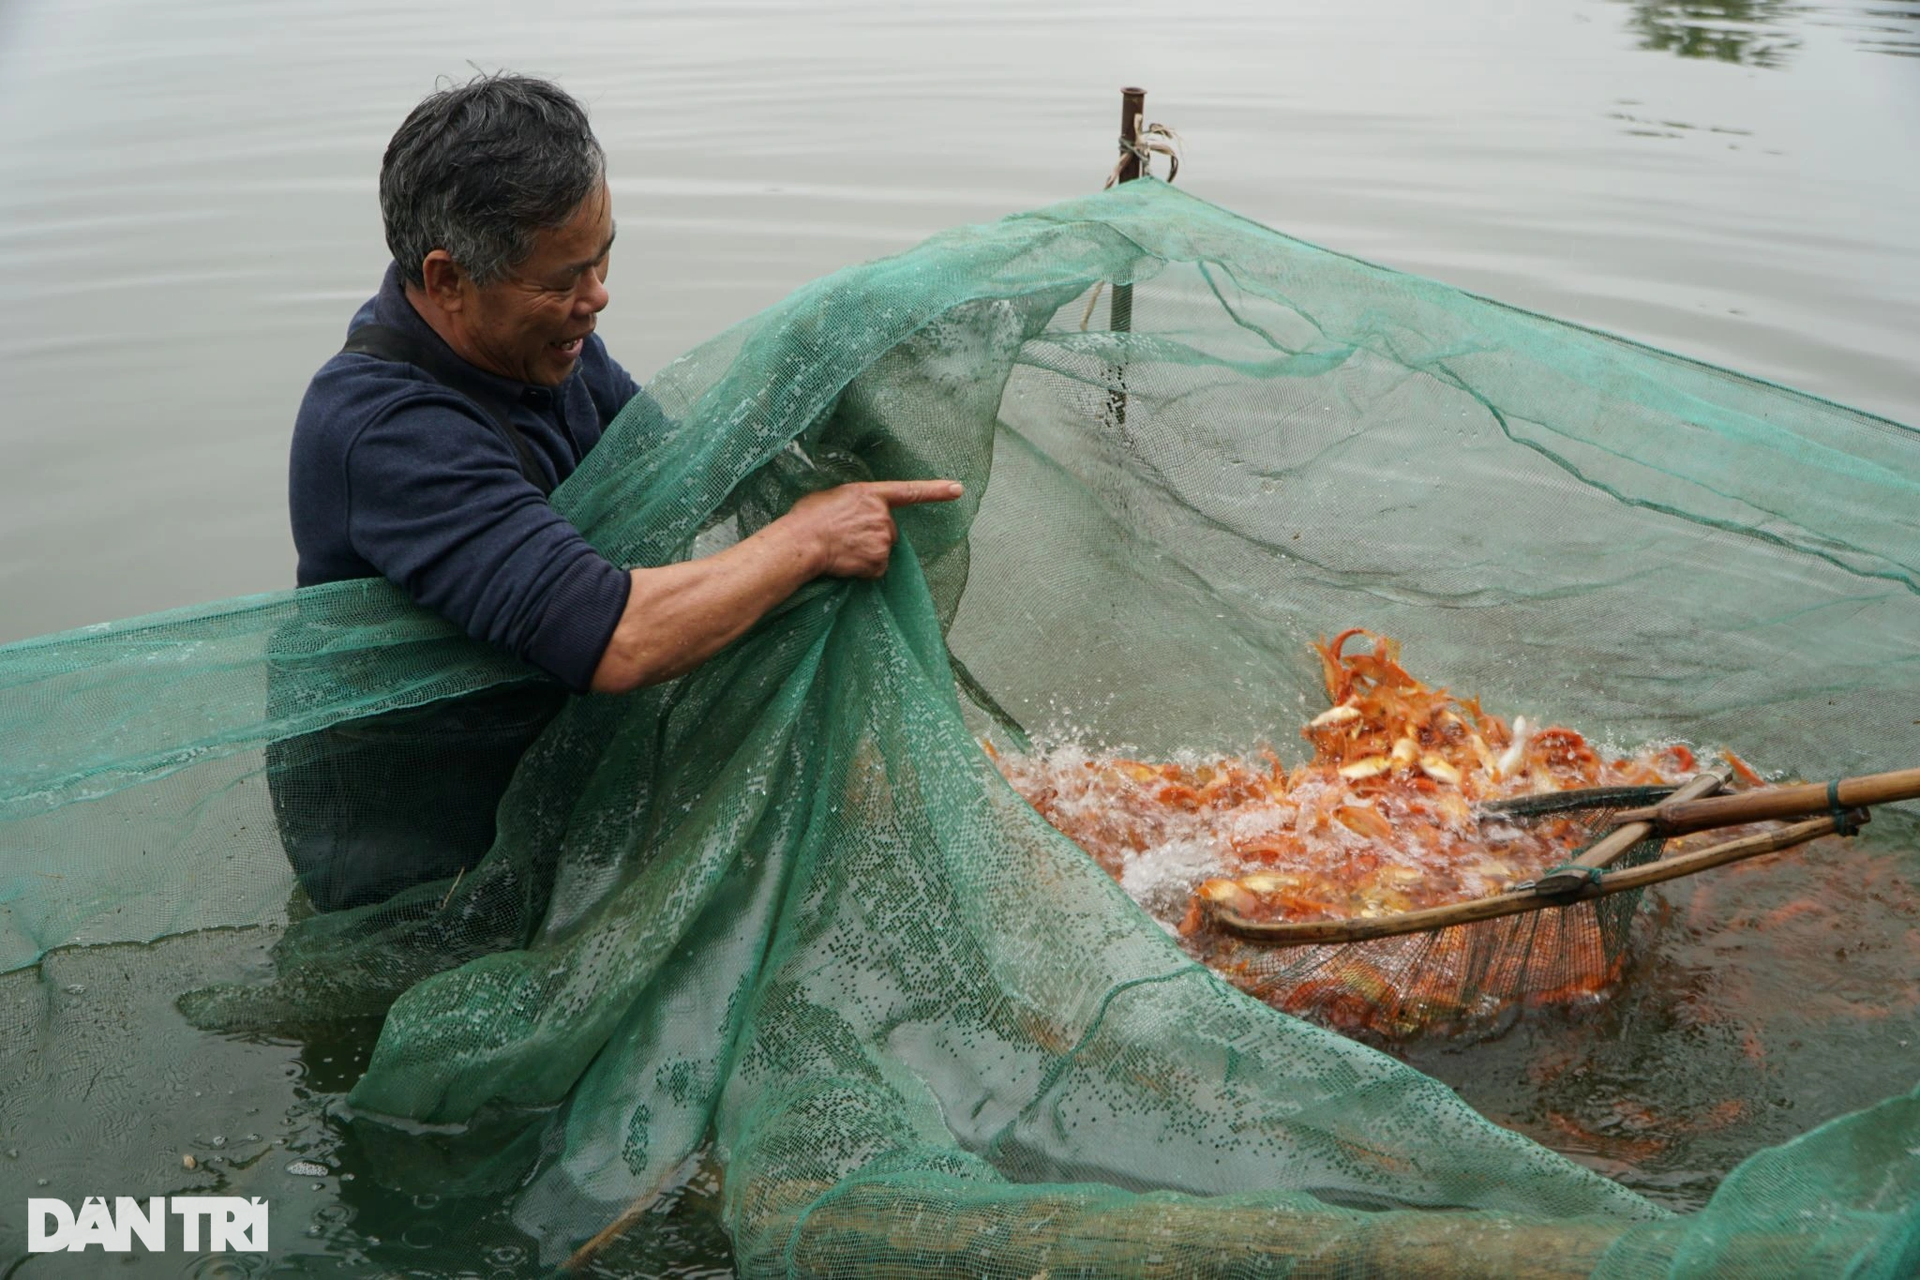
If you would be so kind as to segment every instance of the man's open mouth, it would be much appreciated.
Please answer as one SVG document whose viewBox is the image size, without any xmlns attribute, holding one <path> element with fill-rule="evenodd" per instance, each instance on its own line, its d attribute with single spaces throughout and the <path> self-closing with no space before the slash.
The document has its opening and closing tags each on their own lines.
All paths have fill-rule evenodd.
<svg viewBox="0 0 1920 1280">
<path fill-rule="evenodd" d="M 549 344 L 550 347 L 571 358 L 578 357 L 584 343 L 584 335 L 575 338 Z"/>
</svg>

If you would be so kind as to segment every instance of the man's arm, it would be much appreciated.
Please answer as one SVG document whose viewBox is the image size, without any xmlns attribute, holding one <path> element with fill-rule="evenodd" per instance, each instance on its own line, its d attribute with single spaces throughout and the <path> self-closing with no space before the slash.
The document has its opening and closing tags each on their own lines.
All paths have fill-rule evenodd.
<svg viewBox="0 0 1920 1280">
<path fill-rule="evenodd" d="M 348 354 L 330 362 L 317 377 L 340 384 L 320 407 L 338 421 L 345 439 L 319 436 L 303 462 L 297 426 L 292 488 L 296 539 L 304 522 L 323 536 L 332 525 L 361 562 L 470 635 L 530 663 L 583 693 L 624 610 L 632 585 L 628 573 L 599 554 L 522 473 L 520 461 L 504 434 L 467 399 L 415 375 L 409 367 Z M 339 477 L 317 502 L 301 498 L 303 470 L 310 489 L 331 475 Z"/>
<path fill-rule="evenodd" d="M 877 578 L 885 572 L 897 531 L 890 511 L 897 506 L 959 498 L 962 486 L 953 481 L 892 481 L 848 484 L 806 496 L 786 514 L 731 548 L 698 560 L 630 571 L 632 585 L 625 609 L 591 678 L 593 692 L 616 693 L 673 679 L 714 656 L 805 583 L 819 576 Z"/>
</svg>

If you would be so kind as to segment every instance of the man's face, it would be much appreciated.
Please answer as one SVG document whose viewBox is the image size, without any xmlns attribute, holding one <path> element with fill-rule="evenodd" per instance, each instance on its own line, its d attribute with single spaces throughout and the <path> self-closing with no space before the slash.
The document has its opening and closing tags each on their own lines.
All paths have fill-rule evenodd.
<svg viewBox="0 0 1920 1280">
<path fill-rule="evenodd" d="M 462 329 L 483 367 L 534 385 L 557 386 L 570 375 L 578 360 L 585 337 L 594 330 L 597 315 L 611 300 L 606 285 L 614 227 L 610 194 L 604 182 L 577 209 L 566 224 L 537 232 L 532 254 L 503 278 L 481 287 L 462 281 L 466 301 Z"/>
</svg>

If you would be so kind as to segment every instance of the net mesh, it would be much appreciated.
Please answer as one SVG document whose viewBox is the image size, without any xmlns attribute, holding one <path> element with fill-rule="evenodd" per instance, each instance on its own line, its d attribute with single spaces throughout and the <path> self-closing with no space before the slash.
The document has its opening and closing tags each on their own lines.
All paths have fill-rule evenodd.
<svg viewBox="0 0 1920 1280">
<path fill-rule="evenodd" d="M 238 931 L 244 963 L 149 971 L 211 1043 L 381 1027 L 343 1108 L 395 1172 L 504 1196 L 549 1265 L 679 1178 L 708 1139 L 724 1171 L 723 1218 L 743 1275 L 1177 1275 L 1911 1273 L 1920 1259 L 1920 1097 L 1897 1097 L 1748 1160 L 1699 1214 L 1680 1217 L 1480 1117 L 1438 1082 L 1357 1042 L 1262 1006 L 1192 959 L 1007 785 L 977 740 L 1007 728 L 1150 753 L 1256 744 L 1299 722 L 1320 680 L 1309 640 L 1350 619 L 1409 638 L 1449 684 L 1635 740 L 1717 741 L 1798 773 L 1866 772 L 1913 748 L 1916 439 L 1897 425 L 1340 257 L 1144 180 L 1091 199 L 940 236 L 910 253 L 831 276 L 672 364 L 565 483 L 553 502 L 617 562 L 653 565 L 725 545 L 819 486 L 855 477 L 960 477 L 965 501 L 901 511 L 903 550 L 881 582 L 817 582 L 696 673 L 657 689 L 568 701 L 512 774 L 486 857 L 371 905 L 316 914 L 283 849 L 287 794 L 351 805 L 385 778 L 459 778 L 462 744 L 410 710 L 533 688 L 532 675 L 373 583 L 339 584 L 107 625 L 0 649 L 0 964 L 31 967 L 56 949 Z M 1131 284 L 1131 331 L 1081 330 L 1087 294 L 1100 281 Z M 1512 924 L 1549 948 L 1552 912 Z M 958 702 L 955 660 L 984 704 Z"/>
</svg>

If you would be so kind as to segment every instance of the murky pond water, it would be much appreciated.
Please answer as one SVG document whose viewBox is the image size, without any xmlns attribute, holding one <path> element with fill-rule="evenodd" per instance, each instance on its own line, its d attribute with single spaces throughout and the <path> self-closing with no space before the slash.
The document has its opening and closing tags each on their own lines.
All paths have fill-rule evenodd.
<svg viewBox="0 0 1920 1280">
<path fill-rule="evenodd" d="M 585 0 L 556 11 L 523 5 L 0 0 L 0 441 L 0 640 L 291 583 L 284 472 L 293 406 L 383 267 L 374 182 L 387 134 L 436 77 L 503 65 L 555 77 L 588 102 L 608 155 L 622 236 L 603 335 L 637 375 L 834 267 L 899 249 L 942 227 L 1040 205 L 1096 188 L 1111 163 L 1119 84 L 1148 86 L 1148 114 L 1186 136 L 1185 188 L 1308 240 L 1785 383 L 1909 423 L 1920 423 L 1920 164 L 1920 4 L 1912 0 L 1546 0 L 1534 4 L 1037 2 L 640 4 Z M 1914 845 L 1882 834 L 1859 851 L 1811 850 L 1785 876 L 1735 871 L 1665 895 L 1632 993 L 1587 1018 L 1527 1021 L 1495 1041 L 1411 1054 L 1495 1117 L 1681 1208 L 1699 1203 L 1738 1157 L 1920 1078 L 1920 1017 L 1912 1006 Z M 296 1044 L 192 1036 L 157 993 L 247 962 L 255 940 L 226 935 L 63 956 L 0 985 L 0 1036 L 0 1210 L 27 1195 L 97 1195 L 100 1168 L 119 1170 L 129 1195 L 223 1189 L 273 1200 L 275 1256 L 345 1273 L 443 1274 L 450 1256 L 478 1276 L 538 1271 L 494 1192 L 395 1198 L 365 1174 L 382 1158 L 331 1110 L 369 1051 L 372 1027 Z M 710 1172 L 603 1262 L 609 1273 L 725 1271 Z M 151 1046 L 151 1072 L 135 1080 L 98 1069 L 104 1045 L 131 1032 Z M 20 1255 L 18 1216 L 3 1209 L 0 1269 Z M 17 1275 L 88 1274 L 62 1258 L 35 1258 Z"/>
</svg>

